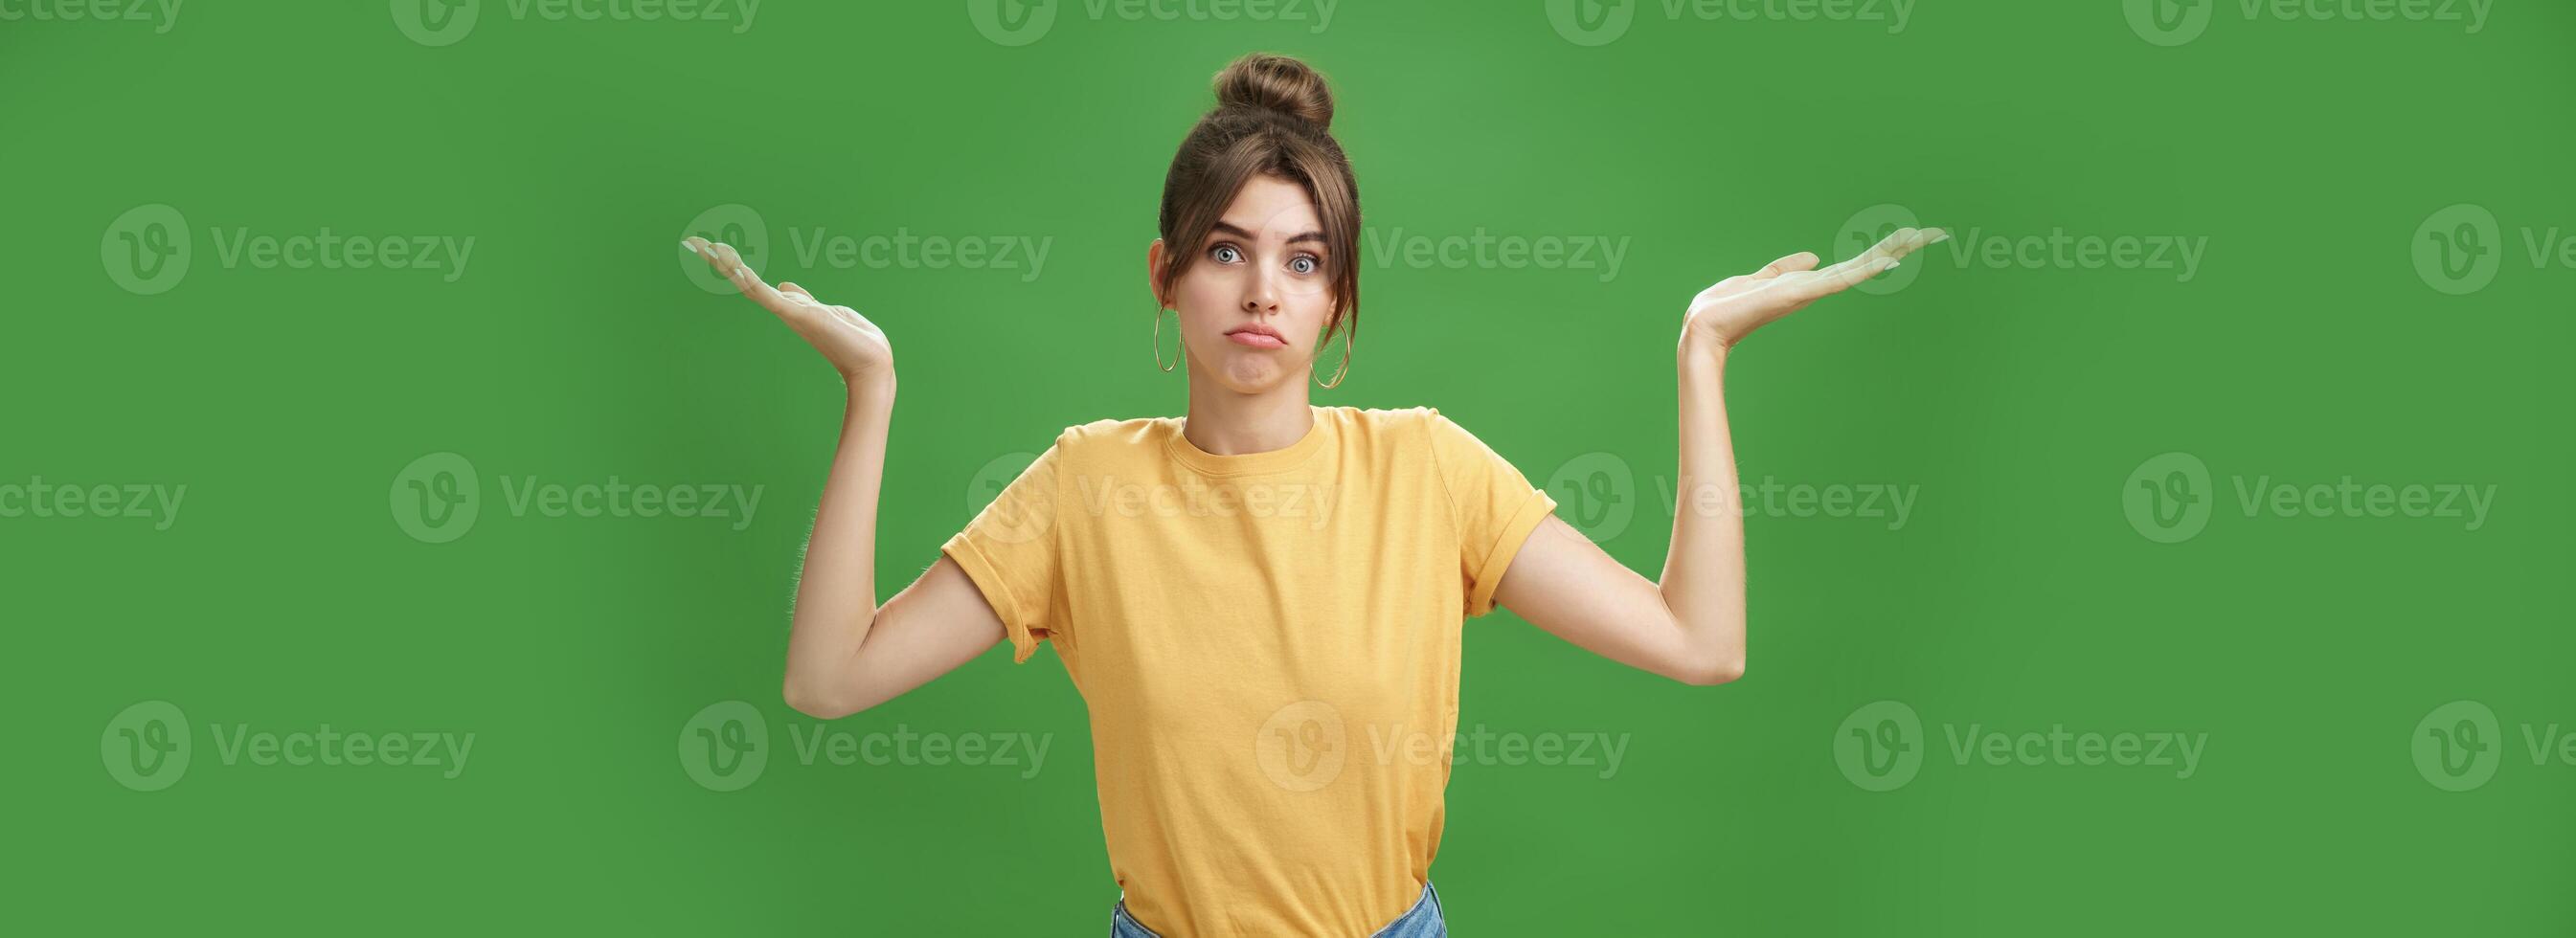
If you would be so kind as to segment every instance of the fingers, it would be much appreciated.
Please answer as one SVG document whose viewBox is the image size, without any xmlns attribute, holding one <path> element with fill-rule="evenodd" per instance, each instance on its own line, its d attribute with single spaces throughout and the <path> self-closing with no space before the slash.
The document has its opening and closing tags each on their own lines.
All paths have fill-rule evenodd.
<svg viewBox="0 0 2576 938">
<path fill-rule="evenodd" d="M 1937 228 L 1901 228 L 1860 254 L 1819 271 L 1811 288 L 1813 296 L 1820 297 L 1844 289 L 1901 265 L 1901 259 L 1924 246 L 1946 240 L 1949 236 L 1945 230 Z"/>
<path fill-rule="evenodd" d="M 1839 263 L 1835 267 L 1867 267 L 1882 259 L 1900 260 L 1922 246 L 1948 239 L 1948 232 L 1938 228 L 1900 228 L 1859 255 Z"/>
<path fill-rule="evenodd" d="M 744 265 L 738 253 L 732 246 L 693 236 L 685 240 L 694 251 L 707 260 L 716 271 L 761 305 L 774 313 L 785 315 L 796 309 L 798 305 L 760 279 L 757 274 Z"/>
<path fill-rule="evenodd" d="M 1753 279 L 1769 279 L 1783 273 L 1811 270 L 1821 259 L 1812 252 L 1801 251 L 1778 259 L 1749 275 Z"/>
</svg>

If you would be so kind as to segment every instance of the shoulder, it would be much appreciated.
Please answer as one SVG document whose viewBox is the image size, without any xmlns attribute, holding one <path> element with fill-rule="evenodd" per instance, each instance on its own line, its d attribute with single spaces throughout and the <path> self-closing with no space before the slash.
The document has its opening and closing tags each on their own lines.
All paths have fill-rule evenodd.
<svg viewBox="0 0 2576 938">
<path fill-rule="evenodd" d="M 1441 419 L 1437 407 L 1421 406 L 1394 408 L 1366 408 L 1342 406 L 1322 409 L 1340 421 L 1345 428 L 1361 433 L 1376 435 L 1407 435 L 1419 437 Z"/>
<path fill-rule="evenodd" d="M 1171 417 L 1137 417 L 1133 418 L 1107 418 L 1066 426 L 1053 441 L 1052 449 L 1060 462 L 1076 465 L 1093 466 L 1118 463 L 1121 459 L 1157 452 L 1167 435 L 1178 432 L 1179 419 Z"/>
</svg>

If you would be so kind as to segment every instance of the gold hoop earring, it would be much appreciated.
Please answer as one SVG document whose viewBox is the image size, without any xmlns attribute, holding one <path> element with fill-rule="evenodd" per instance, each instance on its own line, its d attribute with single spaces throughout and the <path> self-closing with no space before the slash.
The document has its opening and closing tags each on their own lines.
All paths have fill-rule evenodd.
<svg viewBox="0 0 2576 938">
<path fill-rule="evenodd" d="M 1154 316 L 1154 332 L 1152 342 L 1152 349 L 1156 363 L 1160 371 L 1169 372 L 1178 364 L 1178 357 L 1170 364 L 1165 364 L 1160 354 L 1159 335 L 1160 323 L 1163 317 L 1164 308 L 1159 306 Z"/>
<path fill-rule="evenodd" d="M 1318 382 L 1321 387 L 1327 389 L 1332 389 L 1338 386 L 1346 377 L 1349 367 L 1352 349 L 1351 342 L 1351 331 L 1345 331 L 1345 354 L 1333 380 L 1329 383 Z"/>
</svg>

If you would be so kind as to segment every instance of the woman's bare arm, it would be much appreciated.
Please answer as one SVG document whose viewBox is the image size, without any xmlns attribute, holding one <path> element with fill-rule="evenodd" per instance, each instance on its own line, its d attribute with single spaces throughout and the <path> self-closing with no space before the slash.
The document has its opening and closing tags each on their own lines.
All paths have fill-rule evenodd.
<svg viewBox="0 0 2576 938">
<path fill-rule="evenodd" d="M 945 557 L 880 609 L 874 581 L 876 527 L 880 489 L 896 384 L 890 344 L 882 330 L 848 307 L 823 304 L 792 282 L 772 287 L 742 264 L 734 247 L 693 237 L 685 243 L 746 294 L 798 332 L 841 372 L 849 394 L 841 434 L 799 576 L 783 685 L 784 698 L 795 710 L 824 719 L 836 718 L 880 704 L 962 664 L 1006 637 L 1001 620 L 963 572 Z"/>
<path fill-rule="evenodd" d="M 1687 683 L 1703 685 L 1730 682 L 1745 673 L 1745 581 L 1740 492 L 1722 394 L 1724 361 L 1732 347 L 1751 330 L 1888 269 L 1913 250 L 1946 237 L 1939 229 L 1902 229 L 1855 258 L 1818 271 L 1818 256 L 1805 252 L 1785 257 L 1751 274 L 1727 278 L 1694 298 L 1677 349 L 1679 400 L 1679 477 L 1672 539 L 1660 582 L 1650 582 L 1614 559 L 1567 523 L 1551 515 L 1531 534 L 1496 587 L 1496 602 L 1541 628 L 1605 657 Z"/>
</svg>

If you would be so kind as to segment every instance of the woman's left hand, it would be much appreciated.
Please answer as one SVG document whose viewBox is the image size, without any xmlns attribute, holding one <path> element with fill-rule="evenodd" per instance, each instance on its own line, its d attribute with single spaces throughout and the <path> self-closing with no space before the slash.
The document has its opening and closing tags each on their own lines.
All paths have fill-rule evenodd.
<svg viewBox="0 0 2576 938">
<path fill-rule="evenodd" d="M 1754 330 L 1816 301 L 1895 267 L 1904 256 L 1919 248 L 1948 238 L 1947 232 L 1937 228 L 1901 228 L 1860 255 L 1823 269 L 1815 269 L 1820 258 L 1811 252 L 1801 252 L 1779 259 L 1753 273 L 1729 277 L 1700 292 L 1690 303 L 1682 338 L 1685 346 L 1695 339 L 1714 343 L 1719 350 L 1730 348 Z"/>
</svg>

